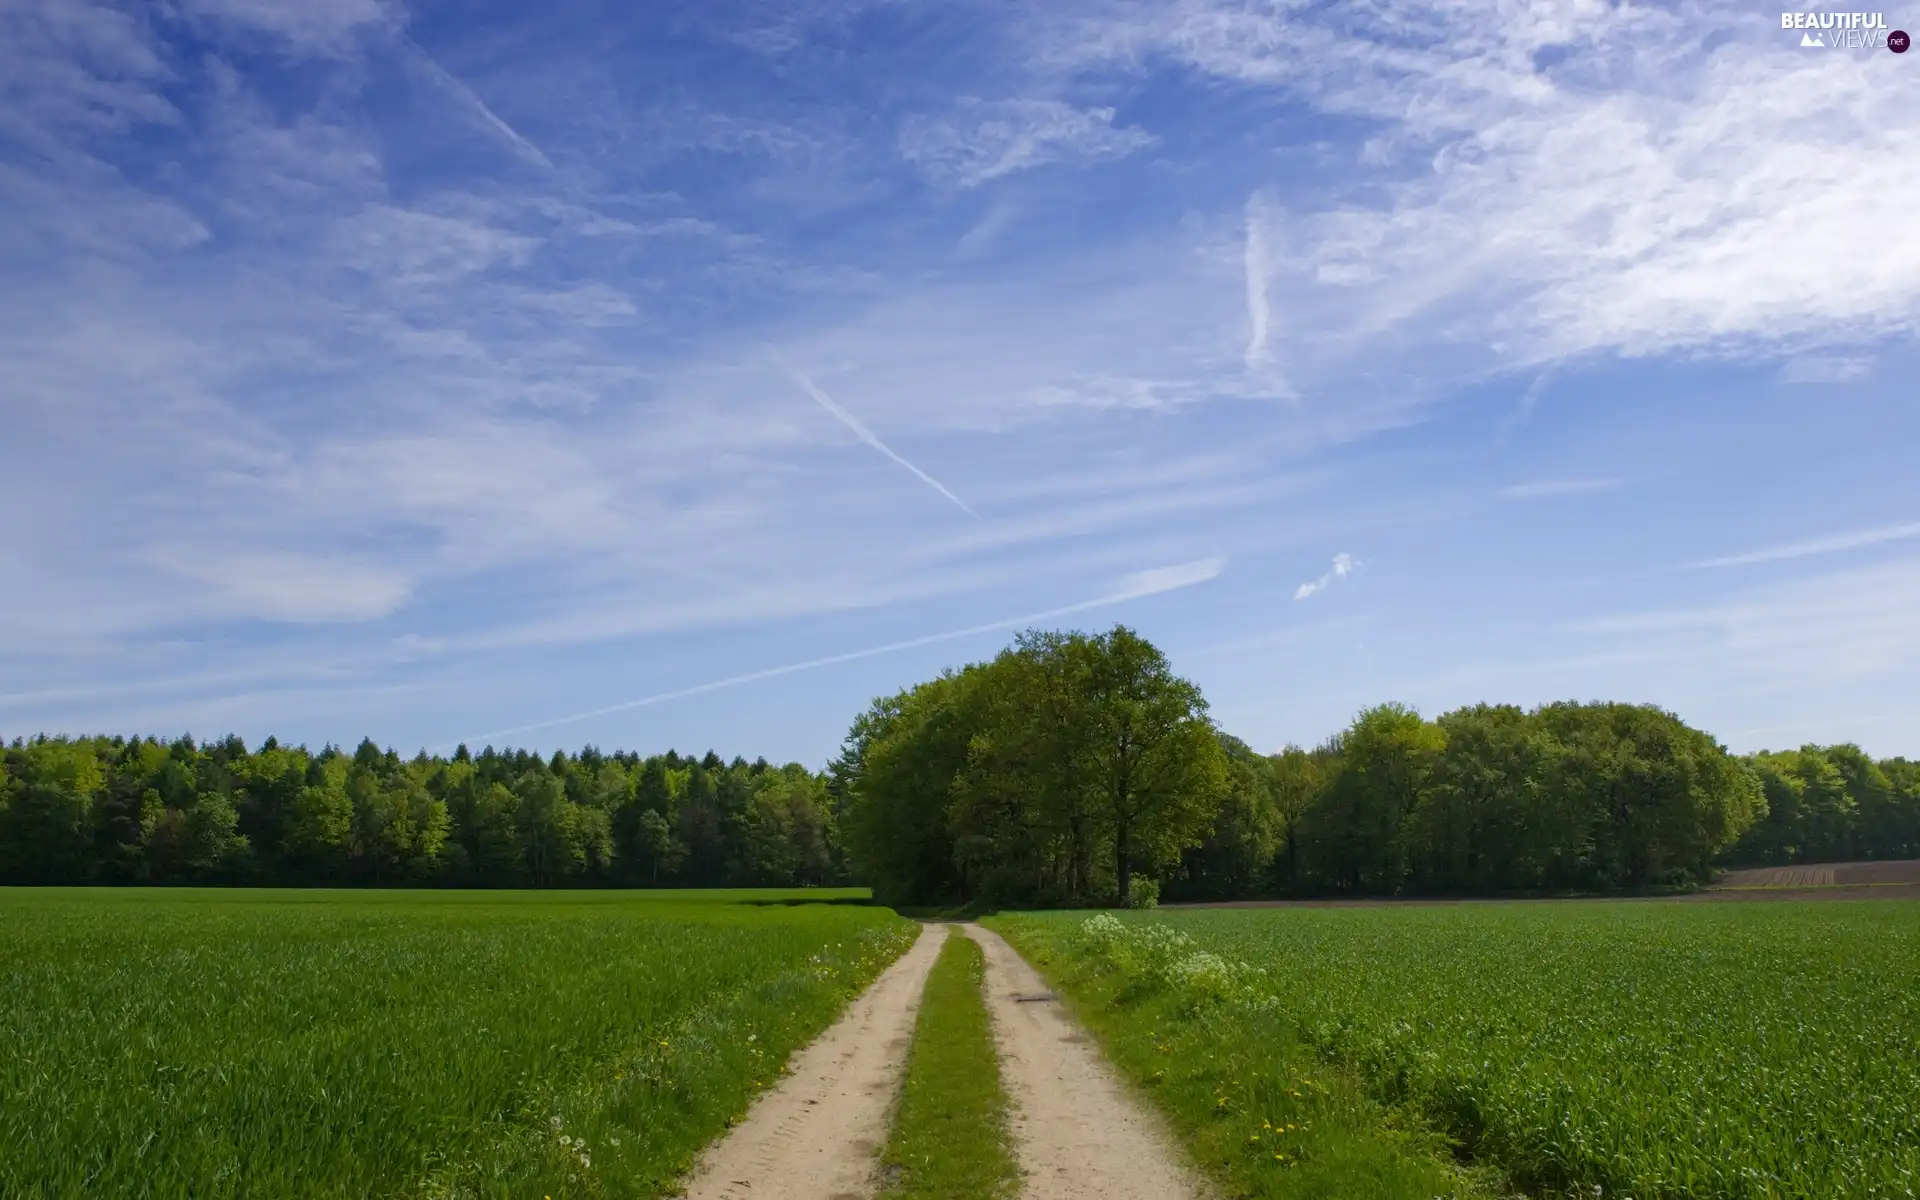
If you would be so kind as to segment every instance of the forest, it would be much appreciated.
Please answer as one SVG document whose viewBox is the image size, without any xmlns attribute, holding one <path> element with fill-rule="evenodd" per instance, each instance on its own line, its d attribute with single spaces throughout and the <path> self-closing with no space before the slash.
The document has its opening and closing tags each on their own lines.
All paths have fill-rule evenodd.
<svg viewBox="0 0 1920 1200">
<path fill-rule="evenodd" d="M 5 746 L 0 786 L 0 882 L 19 884 L 209 884 L 500 887 L 677 887 L 869 884 L 883 903 L 917 906 L 1091 906 L 1278 896 L 1615 892 L 1701 884 L 1719 867 L 1920 856 L 1920 762 L 1873 759 L 1851 744 L 1737 756 L 1672 714 L 1647 705 L 1563 702 L 1533 709 L 1479 704 L 1428 719 L 1397 703 L 1369 708 L 1324 744 L 1263 755 L 1216 727 L 1201 693 L 1150 643 L 1122 625 L 1102 634 L 1028 631 L 998 655 L 874 701 L 825 770 L 705 756 L 467 750 L 406 760 L 366 739 L 354 750 L 143 737 L 18 737 Z"/>
<path fill-rule="evenodd" d="M 17 740 L 7 747 L 0 789 L 0 881 L 12 883 L 356 885 L 490 887 L 635 886 L 649 887 L 796 886 L 837 883 L 845 878 L 824 777 L 799 765 L 663 755 L 603 754 L 589 745 L 577 755 L 458 750 L 451 758 L 402 758 L 367 739 L 351 754 L 329 746 L 316 753 L 268 740 L 251 752 L 237 736 L 214 742 L 95 737 Z"/>
<path fill-rule="evenodd" d="M 1214 727 L 1198 688 L 1174 674 L 1163 654 L 1129 629 L 1099 634 L 1026 633 L 1001 655 L 879 700 L 859 719 L 831 771 L 844 797 L 839 820 L 852 857 L 878 897 L 895 904 L 1048 907 L 1233 899 L 1271 896 L 1615 892 L 1703 884 L 1718 866 L 1920 856 L 1920 765 L 1900 758 L 1876 762 L 1851 745 L 1739 757 L 1672 714 L 1646 705 L 1565 702 L 1525 711 L 1508 705 L 1472 705 L 1429 720 L 1397 703 L 1370 708 L 1324 745 L 1263 756 Z"/>
</svg>

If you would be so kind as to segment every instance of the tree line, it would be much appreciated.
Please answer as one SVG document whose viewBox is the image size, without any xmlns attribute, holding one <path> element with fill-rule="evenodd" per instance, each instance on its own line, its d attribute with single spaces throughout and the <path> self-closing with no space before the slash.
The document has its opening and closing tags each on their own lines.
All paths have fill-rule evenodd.
<svg viewBox="0 0 1920 1200">
<path fill-rule="evenodd" d="M 1122 626 L 1100 634 L 1028 631 L 1000 654 L 874 701 L 825 771 L 707 756 L 499 751 L 404 759 L 365 740 L 353 752 L 224 741 L 39 737 L 6 745 L 0 781 L 0 883 L 210 883 L 489 886 L 779 886 L 867 882 L 882 902 L 912 906 L 1081 906 L 1282 896 L 1592 892 L 1704 883 L 1719 866 L 1920 857 L 1920 764 L 1839 745 L 1739 757 L 1667 711 L 1633 704 L 1472 705 L 1428 719 L 1400 704 L 1371 707 L 1324 744 L 1263 755 L 1215 727 L 1203 696 L 1146 640 Z"/>
<path fill-rule="evenodd" d="M 1740 757 L 1658 707 L 1613 703 L 1467 706 L 1430 720 L 1399 704 L 1371 707 L 1323 745 L 1263 756 L 1213 726 L 1198 688 L 1174 675 L 1160 651 L 1122 626 L 1102 635 L 1027 633 L 1000 655 L 879 700 L 858 719 L 830 772 L 846 799 L 842 820 L 851 853 L 880 898 L 899 904 L 1088 905 L 1300 895 L 1470 894 L 1615 891 L 1705 883 L 1719 866 L 1858 858 L 1920 857 L 1920 765 L 1899 758 L 1876 762 L 1851 745 Z"/>
<path fill-rule="evenodd" d="M 801 766 L 707 756 L 604 754 L 589 746 L 576 755 L 494 750 L 406 760 L 365 740 L 351 753 L 329 746 L 317 753 L 268 741 L 251 751 L 237 736 L 198 745 L 192 738 L 37 738 L 7 744 L 0 781 L 0 882 L 38 884 L 246 884 L 513 887 L 604 886 L 786 886 L 842 883 L 848 877 L 825 776 Z"/>
</svg>

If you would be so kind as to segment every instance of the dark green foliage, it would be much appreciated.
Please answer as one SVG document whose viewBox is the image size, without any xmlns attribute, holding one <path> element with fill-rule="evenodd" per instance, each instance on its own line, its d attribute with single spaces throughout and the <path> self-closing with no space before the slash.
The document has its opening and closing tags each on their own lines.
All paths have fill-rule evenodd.
<svg viewBox="0 0 1920 1200">
<path fill-rule="evenodd" d="M 1186 855 L 1184 873 L 1168 882 L 1168 899 L 1215 899 L 1262 894 L 1359 894 L 1617 891 L 1707 882 L 1724 852 L 1760 855 L 1773 847 L 1767 816 L 1804 793 L 1820 800 L 1822 831 L 1843 827 L 1852 786 L 1870 799 L 1875 829 L 1894 831 L 1872 846 L 1823 831 L 1824 849 L 1895 855 L 1913 816 L 1920 816 L 1920 790 L 1902 793 L 1889 771 L 1860 756 L 1851 762 L 1855 785 L 1836 767 L 1791 787 L 1766 755 L 1743 761 L 1671 714 L 1650 706 L 1560 703 L 1535 710 L 1483 705 L 1455 710 L 1430 723 L 1402 705 L 1384 705 L 1362 712 L 1351 727 L 1312 753 L 1292 748 L 1262 761 L 1241 788 L 1266 805 L 1265 819 L 1252 819 L 1228 805 L 1203 849 Z M 1249 885 L 1247 865 L 1272 846 L 1262 885 Z"/>
<path fill-rule="evenodd" d="M 1854 745 L 1808 746 L 1796 751 L 1757 754 L 1749 761 L 1763 788 L 1767 808 L 1763 816 L 1729 852 L 1728 861 L 1737 865 L 1786 865 L 1791 863 L 1920 857 L 1920 765 L 1899 757 L 1875 763 Z"/>
<path fill-rule="evenodd" d="M 990 663 L 978 664 L 882 700 L 858 720 L 831 774 L 845 801 L 849 843 L 876 896 L 889 903 L 928 906 L 974 903 L 1031 905 L 1141 902 L 1153 898 L 1161 878 L 1205 838 L 1229 792 L 1229 764 L 1197 688 L 1173 674 L 1161 652 L 1123 626 L 1101 635 L 1028 632 Z"/>
<path fill-rule="evenodd" d="M 1212 728 L 1197 688 L 1173 675 L 1162 655 L 1127 629 L 1098 636 L 1028 632 L 997 657 L 880 700 L 858 719 L 828 777 L 862 878 L 886 901 L 919 906 L 1061 906 L 1221 900 L 1268 895 L 1631 891 L 1703 884 L 1720 863 L 1920 855 L 1920 769 L 1901 759 L 1876 764 L 1852 746 L 1736 759 L 1709 736 L 1655 706 L 1603 703 L 1463 707 L 1430 722 L 1402 704 L 1371 707 L 1322 747 L 1263 756 Z"/>
<path fill-rule="evenodd" d="M 460 748 L 451 760 L 418 755 L 410 762 L 366 739 L 350 755 L 330 746 L 317 754 L 270 739 L 251 754 L 237 737 L 197 746 L 191 739 L 39 738 L 6 746 L 0 780 L 0 884 L 133 884 L 224 883 L 388 886 L 426 884 L 474 887 L 831 885 L 846 881 L 847 872 L 826 778 L 798 764 L 695 762 L 671 754 L 645 759 L 586 748 L 577 756 Z"/>
</svg>

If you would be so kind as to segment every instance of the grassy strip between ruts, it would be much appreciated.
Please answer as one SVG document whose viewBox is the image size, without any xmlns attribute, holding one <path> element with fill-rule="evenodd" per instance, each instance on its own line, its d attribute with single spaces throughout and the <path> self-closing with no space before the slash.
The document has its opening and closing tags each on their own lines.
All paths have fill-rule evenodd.
<svg viewBox="0 0 1920 1200">
<path fill-rule="evenodd" d="M 1007 1141 L 1007 1099 L 1003 1089 L 984 991 L 984 959 L 980 947 L 956 929 L 951 932 L 930 974 L 919 1011 L 905 1081 L 882 1162 L 890 1178 L 881 1200 L 989 1200 L 1012 1195 L 1019 1175 Z"/>
<path fill-rule="evenodd" d="M 1068 923 L 1008 915 L 988 920 L 1060 993 L 1116 1066 L 1160 1108 L 1226 1196 L 1284 1199 L 1365 1197 L 1371 1200 L 1478 1200 L 1506 1193 L 1496 1176 L 1457 1165 L 1446 1140 L 1416 1116 L 1372 1099 L 1364 1083 L 1332 1069 L 1281 1022 L 1262 1023 L 1258 1037 L 1249 1037 L 1247 1024 L 1195 999 L 1191 990 L 1160 989 L 1075 944 Z"/>
</svg>

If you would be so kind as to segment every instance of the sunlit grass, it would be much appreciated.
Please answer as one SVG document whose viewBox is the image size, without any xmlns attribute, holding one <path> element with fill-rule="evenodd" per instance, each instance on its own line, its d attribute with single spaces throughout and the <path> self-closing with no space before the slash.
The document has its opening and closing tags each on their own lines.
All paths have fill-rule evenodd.
<svg viewBox="0 0 1920 1200">
<path fill-rule="evenodd" d="M 729 894 L 56 891 L 0 890 L 0 1195 L 10 1197 L 514 1195 L 651 1196 L 667 1186 L 806 1042 L 911 941 L 913 926 L 883 909 L 844 905 L 757 907 L 770 893 Z"/>
<path fill-rule="evenodd" d="M 1175 912 L 1118 918 L 1125 933 L 1089 937 L 1084 913 L 1005 917 L 1003 927 L 1023 947 L 1051 957 L 1064 986 L 1122 1014 L 1120 1026 L 1158 1021 L 1185 1060 L 1167 1069 L 1195 1072 L 1219 1086 L 1220 1124 L 1248 1137 L 1293 1097 L 1270 1090 L 1279 1074 L 1256 1061 L 1296 1044 L 1308 1057 L 1286 1069 L 1364 1087 L 1379 1104 L 1449 1135 L 1459 1151 L 1537 1192 L 1629 1197 L 1910 1197 L 1920 1190 L 1920 905 L 1898 902 L 1703 905 L 1605 902 L 1368 909 Z"/>
</svg>

